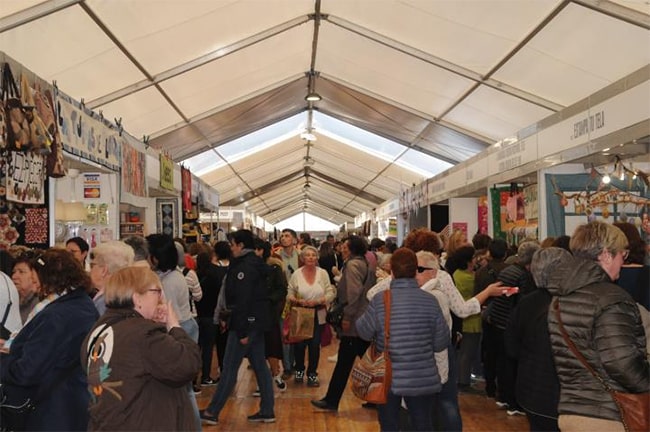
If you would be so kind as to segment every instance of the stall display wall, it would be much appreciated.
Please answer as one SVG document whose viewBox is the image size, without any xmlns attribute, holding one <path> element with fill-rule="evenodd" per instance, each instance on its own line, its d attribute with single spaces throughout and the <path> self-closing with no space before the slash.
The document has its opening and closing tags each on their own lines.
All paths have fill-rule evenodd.
<svg viewBox="0 0 650 432">
<path fill-rule="evenodd" d="M 7 249 L 14 245 L 22 245 L 34 248 L 47 248 L 49 244 L 50 231 L 48 203 L 49 199 L 49 178 L 45 175 L 43 158 L 29 153 L 2 151 L 0 155 L 0 249 Z M 40 164 L 34 160 L 41 160 Z"/>
<path fill-rule="evenodd" d="M 507 187 L 494 187 L 490 189 L 490 195 L 492 215 L 493 233 L 493 238 L 497 238 L 505 240 L 508 244 L 515 245 L 519 244 L 523 239 L 538 239 L 538 218 L 528 219 L 526 215 L 534 216 L 531 211 L 526 212 L 526 205 L 538 206 L 533 202 L 526 203 L 526 197 L 537 197 L 537 193 L 528 188 L 537 188 L 537 185 L 531 185 L 526 187 L 526 194 L 522 185 L 512 185 Z"/>
<path fill-rule="evenodd" d="M 587 174 L 546 174 L 545 178 L 547 193 L 546 213 L 549 236 L 571 235 L 577 226 L 592 220 L 600 220 L 611 223 L 619 221 L 634 223 L 641 231 L 642 237 L 650 240 L 650 224 L 648 217 L 650 210 L 650 193 L 647 187 L 640 178 L 634 179 L 630 177 L 622 181 L 613 177 L 610 184 L 606 185 L 601 182 L 601 176 L 595 173 Z"/>
<path fill-rule="evenodd" d="M 83 220 L 76 218 L 76 220 L 57 221 L 55 242 L 59 244 L 63 243 L 68 239 L 75 236 L 79 236 L 85 239 L 92 248 L 102 242 L 119 239 L 119 206 L 117 188 L 117 174 L 113 174 L 93 172 L 84 172 L 74 179 L 67 177 L 56 180 L 55 186 L 57 203 L 64 203 L 68 204 L 74 202 L 82 203 L 85 209 L 85 216 Z"/>
</svg>

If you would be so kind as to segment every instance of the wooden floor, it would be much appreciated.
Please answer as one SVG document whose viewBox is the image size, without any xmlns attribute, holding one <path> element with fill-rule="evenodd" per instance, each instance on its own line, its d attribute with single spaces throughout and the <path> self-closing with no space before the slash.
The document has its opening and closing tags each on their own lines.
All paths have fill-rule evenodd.
<svg viewBox="0 0 650 432">
<path fill-rule="evenodd" d="M 334 364 L 327 361 L 327 357 L 335 353 L 337 349 L 336 341 L 331 345 L 322 349 L 319 368 L 320 388 L 312 388 L 289 381 L 287 390 L 282 393 L 276 391 L 275 408 L 276 423 L 267 424 L 252 424 L 247 421 L 247 416 L 259 411 L 259 398 L 252 396 L 256 383 L 253 371 L 248 368 L 246 359 L 239 371 L 238 381 L 232 396 L 219 416 L 219 424 L 215 426 L 203 425 L 203 431 L 255 431 L 272 432 L 337 431 L 366 432 L 379 430 L 376 410 L 361 408 L 361 402 L 348 389 L 344 394 L 337 413 L 319 411 L 311 406 L 310 399 L 319 399 L 325 394 Z M 459 396 L 464 432 L 483 431 L 529 431 L 528 424 L 524 416 L 508 416 L 506 412 L 497 408 L 494 400 L 480 395 L 463 395 Z M 203 387 L 201 394 L 197 396 L 199 406 L 202 410 L 207 406 L 216 387 Z"/>
</svg>

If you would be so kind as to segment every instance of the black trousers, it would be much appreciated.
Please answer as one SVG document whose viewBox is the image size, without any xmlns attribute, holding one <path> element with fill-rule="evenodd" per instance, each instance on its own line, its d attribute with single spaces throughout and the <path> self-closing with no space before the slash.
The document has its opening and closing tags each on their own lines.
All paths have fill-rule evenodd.
<svg viewBox="0 0 650 432">
<path fill-rule="evenodd" d="M 341 336 L 338 352 L 338 359 L 332 374 L 326 395 L 324 399 L 329 405 L 338 408 L 339 403 L 347 384 L 348 379 L 356 357 L 362 357 L 370 343 L 358 337 Z"/>
</svg>

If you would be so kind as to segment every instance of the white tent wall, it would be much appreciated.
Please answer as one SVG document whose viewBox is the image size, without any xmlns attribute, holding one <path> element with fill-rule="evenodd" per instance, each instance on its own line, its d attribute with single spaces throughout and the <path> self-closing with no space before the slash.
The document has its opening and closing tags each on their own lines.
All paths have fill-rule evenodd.
<svg viewBox="0 0 650 432">
<path fill-rule="evenodd" d="M 467 160 L 495 142 L 504 140 L 650 64 L 650 6 L 644 1 L 612 0 L 546 0 L 524 1 L 484 0 L 451 1 L 425 0 L 342 0 L 192 1 L 19 0 L 4 3 L 0 11 L 0 47 L 47 81 L 56 80 L 62 89 L 94 110 L 102 110 L 107 118 L 123 118 L 125 129 L 135 136 L 151 136 L 151 146 L 169 152 L 177 163 L 200 154 L 206 160 L 227 165 L 217 176 L 205 167 L 205 182 L 243 203 L 249 200 L 257 215 L 276 221 L 302 212 L 306 207 L 338 225 L 397 196 L 402 187 L 411 187 L 414 171 L 404 167 L 422 155 L 453 165 Z M 250 164 L 236 162 L 219 152 L 226 144 L 296 115 L 302 115 L 304 129 L 315 128 L 320 142 L 305 147 L 303 141 L 286 137 L 288 151 L 273 159 L 279 169 L 263 176 L 244 175 Z M 316 194 L 304 194 L 302 189 L 313 173 L 336 168 L 339 161 L 358 160 L 353 147 L 343 145 L 342 154 L 328 154 L 322 131 L 332 127 L 333 121 L 313 122 L 317 114 L 371 132 L 402 147 L 389 161 L 364 153 L 361 158 L 373 169 L 341 172 L 355 181 L 331 182 L 332 176 L 312 183 L 324 197 L 317 203 Z M 304 98 L 310 88 L 322 95 L 322 101 L 306 102 Z M 279 162 L 295 158 L 314 161 L 313 167 Z M 283 181 L 297 172 L 302 181 Z M 451 173 L 450 180 L 467 182 Z M 352 190 L 352 196 L 340 196 Z"/>
</svg>

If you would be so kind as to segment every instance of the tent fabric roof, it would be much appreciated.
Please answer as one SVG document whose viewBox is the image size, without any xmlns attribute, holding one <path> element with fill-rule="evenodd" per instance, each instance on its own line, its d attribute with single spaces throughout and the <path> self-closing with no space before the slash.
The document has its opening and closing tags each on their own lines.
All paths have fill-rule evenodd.
<svg viewBox="0 0 650 432">
<path fill-rule="evenodd" d="M 2 3 L 0 10 L 0 49 L 46 80 L 56 80 L 60 89 L 108 118 L 121 118 L 126 131 L 137 137 L 148 136 L 150 145 L 168 152 L 176 162 L 185 162 L 220 192 L 223 205 L 244 204 L 272 223 L 306 210 L 339 224 L 398 195 L 400 190 L 467 159 L 497 141 L 510 136 L 650 63 L 650 6 L 646 0 L 457 0 L 164 0 L 150 1 L 128 0 L 22 0 Z M 401 152 L 387 151 L 388 144 L 377 144 L 376 150 L 354 146 L 360 129 L 398 144 Z M 233 156 L 222 155 L 228 144 L 256 136 L 263 149 Z M 306 102 L 304 98 L 311 88 L 323 96 L 320 102 Z M 299 136 L 304 129 L 314 133 L 318 141 L 306 141 Z M 290 126 L 274 137 L 269 136 L 283 128 L 273 126 L 284 120 Z M 344 136 L 343 124 L 357 131 Z M 429 169 L 417 171 L 418 160 Z"/>
</svg>

